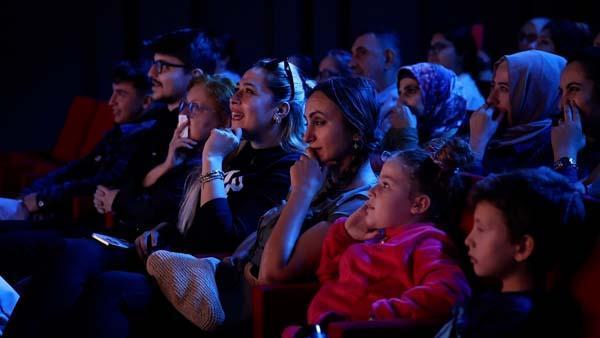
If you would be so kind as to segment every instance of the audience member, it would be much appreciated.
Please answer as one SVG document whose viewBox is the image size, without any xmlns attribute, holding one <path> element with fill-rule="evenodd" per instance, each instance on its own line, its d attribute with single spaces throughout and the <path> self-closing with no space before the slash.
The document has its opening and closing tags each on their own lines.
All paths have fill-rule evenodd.
<svg viewBox="0 0 600 338">
<path fill-rule="evenodd" d="M 481 107 L 485 102 L 476 82 L 479 76 L 481 66 L 478 57 L 478 50 L 469 26 L 463 26 L 452 31 L 441 33 L 435 33 L 432 38 L 427 61 L 439 64 L 453 71 L 457 74 L 457 85 L 461 88 L 462 94 L 466 101 L 466 110 L 473 111 Z"/>
<path fill-rule="evenodd" d="M 521 28 L 519 32 L 518 41 L 518 51 L 525 51 L 531 49 L 535 49 L 535 44 L 544 26 L 551 20 L 544 17 L 535 17 L 525 23 Z"/>
<path fill-rule="evenodd" d="M 382 127 L 389 118 L 389 113 L 396 104 L 398 98 L 396 85 L 395 83 L 398 70 L 402 63 L 399 39 L 396 33 L 390 32 L 368 32 L 357 37 L 352 46 L 352 57 L 350 63 L 350 67 L 354 75 L 366 77 L 374 81 L 378 93 L 377 97 L 377 101 L 379 109 L 379 120 L 377 124 L 377 133 L 381 138 L 388 131 Z"/>
<path fill-rule="evenodd" d="M 577 323 L 577 312 L 560 302 L 558 295 L 547 292 L 548 276 L 562 259 L 560 255 L 568 255 L 565 236 L 566 229 L 576 229 L 583 220 L 584 212 L 582 197 L 566 179 L 546 168 L 517 171 L 500 175 L 492 175 L 477 183 L 472 197 L 475 208 L 473 228 L 465 240 L 475 274 L 479 277 L 499 280 L 501 287 L 499 291 L 481 291 L 455 309 L 453 318 L 435 337 L 488 337 L 579 336 L 581 325 Z"/>
<path fill-rule="evenodd" d="M 97 185 L 119 185 L 126 181 L 131 158 L 141 146 L 149 129 L 153 127 L 153 121 L 149 121 L 145 113 L 152 102 L 149 94 L 150 84 L 140 66 L 127 62 L 121 62 L 115 67 L 112 79 L 113 92 L 109 104 L 114 116 L 115 125 L 94 148 L 89 154 L 62 167 L 38 179 L 29 187 L 24 190 L 22 200 L 0 199 L 0 220 L 52 220 L 59 223 L 65 222 L 65 215 L 70 209 L 74 196 L 92 196 Z"/>
<path fill-rule="evenodd" d="M 582 49 L 590 45 L 592 41 L 591 33 L 587 24 L 566 20 L 552 20 L 546 24 L 539 35 L 535 45 L 535 49 L 545 51 L 569 58 Z"/>
<path fill-rule="evenodd" d="M 328 51 L 325 57 L 321 61 L 319 65 L 318 73 L 317 78 L 317 82 L 322 82 L 330 78 L 335 77 L 347 77 L 351 76 L 351 72 L 349 64 L 352 56 L 348 51 L 340 49 L 333 49 Z"/>
<path fill-rule="evenodd" d="M 561 76 L 560 87 L 561 95 L 560 108 L 563 113 L 558 125 L 552 128 L 551 134 L 554 157 L 554 169 L 576 182 L 580 180 L 589 193 L 593 192 L 598 196 L 598 188 L 591 189 L 599 185 L 600 175 L 600 142 L 598 138 L 600 134 L 600 47 L 588 47 L 570 59 Z"/>
<path fill-rule="evenodd" d="M 558 116 L 558 111 L 560 74 L 566 62 L 565 58 L 545 52 L 531 50 L 502 57 L 495 65 L 492 89 L 487 99 L 487 104 L 470 116 L 470 144 L 478 160 L 483 162 L 481 168 L 472 170 L 482 173 L 506 171 L 517 168 L 532 167 L 552 164 L 552 153 L 550 135 L 552 119 Z"/>
</svg>

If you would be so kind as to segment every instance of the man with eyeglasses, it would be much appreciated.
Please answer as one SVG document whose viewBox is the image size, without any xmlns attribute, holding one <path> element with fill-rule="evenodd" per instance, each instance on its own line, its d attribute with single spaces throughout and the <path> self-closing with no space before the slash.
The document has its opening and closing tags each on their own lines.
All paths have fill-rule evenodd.
<svg viewBox="0 0 600 338">
<path fill-rule="evenodd" d="M 143 178 L 152 168 L 161 163 L 166 156 L 170 140 L 178 122 L 179 104 L 185 95 L 187 86 L 192 78 L 192 74 L 211 74 L 215 71 L 217 55 L 213 42 L 206 34 L 190 29 L 180 29 L 159 36 L 144 43 L 153 55 L 153 62 L 148 72 L 148 76 L 152 83 L 152 98 L 156 105 L 148 114 L 149 118 L 153 118 L 157 121 L 147 135 L 143 146 L 134 156 L 132 160 L 134 164 L 129 173 L 129 185 L 136 186 L 141 186 Z M 119 190 L 100 186 L 100 194 L 105 196 L 102 200 L 107 206 L 120 205 Z M 112 208 L 106 208 L 107 213 Z"/>
</svg>

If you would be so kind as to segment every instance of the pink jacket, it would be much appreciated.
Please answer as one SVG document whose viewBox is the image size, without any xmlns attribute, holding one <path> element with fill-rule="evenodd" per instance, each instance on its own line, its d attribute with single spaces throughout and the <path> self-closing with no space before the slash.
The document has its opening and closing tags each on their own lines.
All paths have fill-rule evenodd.
<svg viewBox="0 0 600 338">
<path fill-rule="evenodd" d="M 367 242 L 357 242 L 348 235 L 344 227 L 345 218 L 340 218 L 331 226 L 323 245 L 320 265 L 317 274 L 322 285 L 309 306 L 308 313 L 309 324 L 316 324 L 329 312 L 340 314 L 352 320 L 405 318 L 409 319 L 436 319 L 445 320 L 451 317 L 451 309 L 455 302 L 463 300 L 471 294 L 468 283 L 455 257 L 454 246 L 448 235 L 430 223 L 405 225 L 386 228 L 383 240 Z"/>
</svg>

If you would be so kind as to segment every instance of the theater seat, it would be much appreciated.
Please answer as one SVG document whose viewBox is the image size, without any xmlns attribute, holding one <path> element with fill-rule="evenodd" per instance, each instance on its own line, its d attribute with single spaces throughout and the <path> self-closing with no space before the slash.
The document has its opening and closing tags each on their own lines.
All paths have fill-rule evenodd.
<svg viewBox="0 0 600 338">
<path fill-rule="evenodd" d="M 3 164 L 0 168 L 0 195 L 5 196 L 15 196 L 37 178 L 73 160 L 78 159 L 88 153 L 93 147 L 112 126 L 112 116 L 110 109 L 106 103 L 90 97 L 77 96 L 72 101 L 64 124 L 53 148 L 48 152 L 15 152 L 0 154 Z"/>
</svg>

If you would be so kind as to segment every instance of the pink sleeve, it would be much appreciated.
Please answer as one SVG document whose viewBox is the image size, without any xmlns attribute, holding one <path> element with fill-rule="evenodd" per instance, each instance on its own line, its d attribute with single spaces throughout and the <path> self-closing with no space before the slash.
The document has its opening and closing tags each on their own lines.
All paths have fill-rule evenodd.
<svg viewBox="0 0 600 338">
<path fill-rule="evenodd" d="M 467 281 L 457 261 L 451 258 L 444 250 L 448 243 L 437 238 L 430 237 L 417 244 L 412 258 L 414 287 L 406 290 L 399 298 L 383 299 L 377 301 L 372 304 L 372 314 L 377 319 L 407 318 L 416 320 L 439 319 L 444 320 L 450 318 L 452 306 L 458 301 L 462 301 L 471 294 Z"/>
<path fill-rule="evenodd" d="M 344 226 L 347 217 L 342 218 L 338 218 L 330 227 L 323 243 L 319 267 L 317 273 L 319 280 L 322 284 L 328 281 L 337 279 L 339 270 L 339 262 L 342 255 L 348 246 L 357 242 L 348 235 Z"/>
</svg>

